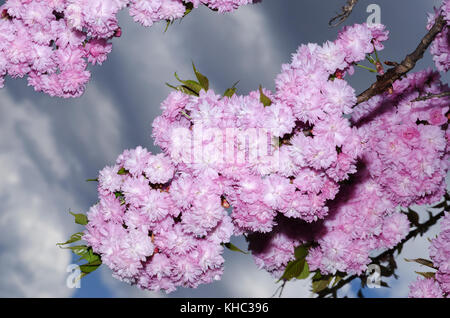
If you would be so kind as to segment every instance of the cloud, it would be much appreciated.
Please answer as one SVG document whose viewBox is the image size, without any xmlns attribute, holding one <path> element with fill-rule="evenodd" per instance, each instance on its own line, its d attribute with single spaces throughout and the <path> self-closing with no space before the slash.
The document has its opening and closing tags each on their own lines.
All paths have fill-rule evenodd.
<svg viewBox="0 0 450 318">
<path fill-rule="evenodd" d="M 263 298 L 272 297 L 276 292 L 281 283 L 276 284 L 277 279 L 273 277 L 266 271 L 258 269 L 256 265 L 249 254 L 244 256 L 238 257 L 226 263 L 226 267 L 225 274 L 223 278 L 223 283 L 228 297 L 259 297 Z M 311 281 L 308 279 L 303 280 L 287 282 L 282 293 L 282 297 L 289 297 L 293 298 L 302 297 L 311 297 L 313 296 L 310 290 Z M 278 297 L 278 292 L 275 296 Z"/>
<path fill-rule="evenodd" d="M 49 122 L 47 118 L 35 110 L 29 102 L 18 104 L 13 101 L 7 93 L 3 92 L 0 105 L 2 134 L 0 140 L 0 165 L 2 169 L 2 181 L 0 185 L 0 196 L 2 203 L 0 217 L 0 266 L 2 270 L 0 274 L 0 297 L 59 297 L 70 296 L 73 292 L 65 286 L 67 267 L 71 259 L 70 252 L 57 249 L 55 244 L 64 240 L 68 234 L 67 228 L 58 216 L 63 206 L 71 202 L 70 195 L 64 190 L 48 182 L 53 176 L 57 178 L 67 177 L 68 173 L 63 161 L 57 155 L 57 146 L 54 142 Z"/>
<path fill-rule="evenodd" d="M 62 120 L 61 116 L 47 113 L 45 107 L 51 107 L 55 99 L 45 98 L 34 99 L 24 96 L 14 96 L 14 91 L 6 89 L 0 92 L 1 100 L 0 104 L 2 133 L 0 137 L 0 165 L 2 169 L 2 182 L 0 182 L 0 198 L 2 202 L 0 217 L 0 296 L 7 297 L 69 297 L 76 291 L 65 286 L 68 275 L 67 267 L 72 261 L 72 254 L 67 250 L 59 249 L 55 243 L 64 241 L 73 233 L 80 230 L 73 223 L 73 219 L 67 212 L 69 208 L 85 209 L 92 203 L 86 193 L 90 188 L 92 196 L 96 195 L 95 188 L 90 187 L 84 181 L 97 161 L 102 166 L 114 160 L 120 148 L 120 139 L 119 118 L 112 101 L 100 93 L 96 86 L 92 85 L 88 93 L 81 99 L 74 102 L 73 108 L 67 110 L 69 120 Z M 96 106 L 83 108 L 83 103 Z M 74 125 L 67 125 L 68 121 Z"/>
</svg>

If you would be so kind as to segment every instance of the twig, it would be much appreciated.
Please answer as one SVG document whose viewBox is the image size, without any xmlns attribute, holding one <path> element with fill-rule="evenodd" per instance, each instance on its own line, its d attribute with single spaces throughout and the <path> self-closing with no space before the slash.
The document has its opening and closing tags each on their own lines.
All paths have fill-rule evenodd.
<svg viewBox="0 0 450 318">
<path fill-rule="evenodd" d="M 446 91 L 448 92 L 444 92 L 437 94 L 429 94 L 424 96 L 420 96 L 410 101 L 412 102 L 423 101 L 435 98 L 440 98 L 448 96 L 450 96 L 450 91 Z"/>
<path fill-rule="evenodd" d="M 283 285 L 281 285 L 276 289 L 274 293 L 271 297 L 272 298 L 274 298 L 277 294 L 278 292 L 278 297 L 281 298 L 283 291 L 287 281 L 285 279 L 282 284 Z"/>
<path fill-rule="evenodd" d="M 419 60 L 423 57 L 424 53 L 435 38 L 446 26 L 446 22 L 443 16 L 441 14 L 436 20 L 433 26 L 423 38 L 415 50 L 410 54 L 399 64 L 392 68 L 388 69 L 384 75 L 377 76 L 377 81 L 370 86 L 367 90 L 360 94 L 357 98 L 357 102 L 353 107 L 368 100 L 374 96 L 381 94 L 391 88 L 393 83 L 414 68 L 418 60 Z"/>
<path fill-rule="evenodd" d="M 346 5 L 342 7 L 342 12 L 338 15 L 330 20 L 329 23 L 330 26 L 335 27 L 339 25 L 345 21 L 349 16 L 352 12 L 355 5 L 357 4 L 358 0 L 347 0 L 347 4 Z M 334 22 L 337 21 L 336 23 Z"/>
</svg>

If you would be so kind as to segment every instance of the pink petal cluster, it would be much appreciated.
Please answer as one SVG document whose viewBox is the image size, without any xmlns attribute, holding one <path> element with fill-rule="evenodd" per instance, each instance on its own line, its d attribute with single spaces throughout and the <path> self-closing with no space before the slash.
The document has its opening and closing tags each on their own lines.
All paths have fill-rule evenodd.
<svg viewBox="0 0 450 318">
<path fill-rule="evenodd" d="M 425 204 L 439 201 L 445 192 L 445 178 L 448 167 L 448 144 L 446 136 L 447 127 L 450 98 L 434 98 L 421 101 L 414 101 L 420 96 L 426 96 L 430 94 L 436 94 L 449 90 L 448 86 L 441 83 L 439 73 L 428 70 L 410 74 L 405 78 L 394 83 L 392 94 L 386 93 L 373 98 L 366 103 L 360 105 L 353 115 L 353 119 L 359 129 L 365 148 L 363 158 L 368 167 L 371 176 L 383 189 L 384 195 L 397 205 L 408 206 L 414 203 Z"/>
<path fill-rule="evenodd" d="M 409 298 L 443 298 L 443 292 L 438 282 L 432 278 L 422 278 L 414 282 L 410 286 Z"/>
<path fill-rule="evenodd" d="M 440 222 L 440 233 L 436 238 L 432 240 L 430 250 L 430 256 L 432 261 L 434 265 L 438 270 L 436 274 L 436 279 L 439 283 L 444 293 L 445 294 L 450 295 L 450 213 L 446 212 L 445 216 Z"/>
<path fill-rule="evenodd" d="M 162 103 L 163 114 L 153 122 L 153 136 L 157 145 L 177 164 L 177 169 L 194 176 L 200 173 L 207 173 L 211 178 L 223 180 L 223 196 L 233 208 L 231 215 L 235 226 L 235 234 L 253 234 L 250 248 L 258 265 L 275 274 L 279 274 L 293 255 L 293 249 L 304 241 L 286 236 L 278 221 L 287 219 L 294 224 L 306 224 L 325 218 L 328 213 L 327 202 L 333 199 L 339 190 L 339 182 L 346 180 L 356 171 L 356 162 L 362 150 L 359 134 L 343 115 L 349 113 L 356 100 L 355 92 L 341 76 L 351 70 L 354 62 L 376 49 L 382 49 L 381 42 L 387 39 L 387 34 L 382 27 L 369 27 L 365 24 L 352 26 L 340 33 L 338 40 L 321 45 L 311 44 L 301 46 L 293 57 L 291 64 L 282 65 L 282 73 L 276 77 L 276 92 L 262 91 L 273 103 L 265 108 L 260 100 L 261 92 L 251 92 L 246 96 L 234 95 L 230 98 L 223 98 L 212 91 L 201 90 L 199 96 L 188 97 L 180 92 L 174 92 Z M 268 148 L 277 151 L 277 160 L 236 162 L 236 152 L 223 154 L 224 139 L 229 140 L 229 128 L 237 129 L 241 133 L 262 129 L 270 135 Z M 250 136 L 254 142 L 239 140 L 239 134 L 231 137 L 231 150 L 243 149 L 245 154 L 251 153 L 253 148 L 265 143 L 256 136 Z M 199 127 L 213 131 L 206 137 L 196 142 L 196 131 Z M 202 160 L 192 160 L 197 155 L 191 145 L 202 144 Z M 388 239 L 402 235 L 391 233 Z M 218 153 L 225 158 L 217 158 Z"/>
<path fill-rule="evenodd" d="M 352 114 L 353 125 L 357 127 L 363 147 L 358 173 L 350 183 L 329 206 L 329 217 L 323 222 L 324 230 L 316 234 L 315 240 L 320 245 L 309 250 L 308 262 L 311 269 L 318 269 L 323 273 L 334 273 L 338 271 L 353 274 L 361 274 L 370 262 L 371 251 L 392 248 L 402 240 L 409 231 L 409 223 L 405 215 L 394 210 L 399 205 L 424 204 L 439 201 L 445 193 L 445 179 L 448 169 L 448 143 L 446 138 L 447 122 L 446 114 L 449 109 L 449 99 L 445 98 L 428 99 L 423 101 L 412 101 L 418 97 L 449 90 L 440 82 L 438 73 L 427 70 L 409 75 L 402 80 L 394 83 L 392 93 L 385 93 L 359 105 Z"/>
<path fill-rule="evenodd" d="M 33 86 L 36 91 L 41 91 L 53 96 L 68 98 L 81 96 L 90 78 L 90 73 L 87 69 L 88 63 L 101 65 L 107 58 L 112 49 L 111 38 L 120 37 L 122 31 L 118 24 L 117 13 L 127 6 L 133 19 L 146 27 L 162 20 L 172 21 L 184 16 L 188 5 L 195 7 L 202 4 L 220 12 L 229 12 L 243 5 L 254 2 L 250 0 L 200 0 L 187 1 L 177 0 L 18 0 L 7 0 L 0 8 L 0 88 L 4 87 L 4 79 L 6 75 L 16 78 L 27 77 L 29 86 Z"/>
<path fill-rule="evenodd" d="M 450 32 L 448 28 L 448 25 L 450 21 L 450 1 L 445 0 L 440 8 L 436 9 L 435 10 L 434 14 L 428 14 L 428 20 L 427 29 L 430 30 L 434 24 L 438 16 L 442 14 L 446 22 L 446 26 L 444 27 L 442 32 L 437 35 L 430 47 L 430 52 L 433 56 L 436 67 L 439 71 L 447 72 L 450 68 Z"/>
<path fill-rule="evenodd" d="M 305 243 L 312 241 L 313 235 L 320 227 L 320 222 L 310 223 L 297 219 L 288 218 L 282 215 L 277 215 L 277 226 L 269 233 L 252 233 L 246 237 L 249 243 L 248 248 L 251 252 L 255 262 L 258 268 L 262 268 L 270 273 L 276 278 L 280 278 L 288 262 L 294 260 L 294 256 L 295 248 Z"/>
<path fill-rule="evenodd" d="M 365 271 L 370 261 L 371 252 L 375 250 L 391 248 L 401 241 L 409 231 L 409 224 L 406 215 L 395 211 L 395 206 L 384 194 L 381 188 L 370 176 L 365 169 L 361 169 L 349 185 L 344 188 L 330 205 L 330 215 L 316 232 L 314 239 L 319 245 L 310 249 L 307 260 L 311 270 L 319 269 L 321 273 L 334 274 L 338 271 L 353 274 L 360 274 Z"/>
<path fill-rule="evenodd" d="M 178 286 L 195 288 L 200 284 L 220 279 L 223 271 L 222 243 L 228 243 L 234 230 L 231 220 L 221 205 L 221 198 L 212 180 L 205 178 L 193 179 L 186 175 L 176 173 L 170 159 L 161 154 L 153 155 L 140 146 L 120 155 L 114 166 L 104 168 L 99 174 L 99 202 L 91 208 L 87 214 L 89 221 L 83 238 L 101 257 L 103 263 L 110 267 L 115 277 L 144 289 L 172 291 Z"/>
<path fill-rule="evenodd" d="M 381 50 L 388 35 L 383 26 L 369 26 L 363 24 L 344 28 L 335 42 L 302 45 L 275 80 L 276 92 L 261 88 L 246 95 L 220 96 L 210 89 L 201 89 L 198 94 L 189 95 L 178 90 L 171 93 L 161 105 L 162 115 L 154 119 L 152 137 L 163 153 L 154 156 L 141 147 L 125 151 L 118 158 L 115 166 L 103 168 L 99 176 L 99 202 L 88 213 L 89 221 L 85 238 L 118 278 L 146 289 L 173 291 L 177 286 L 194 287 L 220 278 L 223 270 L 222 245 L 230 240 L 231 235 L 245 235 L 256 264 L 278 277 L 293 258 L 295 248 L 305 243 L 312 244 L 307 259 L 310 269 L 329 274 L 340 272 L 359 275 L 366 269 L 373 251 L 391 248 L 400 242 L 410 230 L 407 216 L 395 209 L 399 205 L 431 203 L 441 199 L 445 186 L 444 178 L 448 169 L 448 98 L 412 101 L 419 97 L 449 90 L 439 80 L 439 74 L 428 70 L 410 75 L 394 84 L 391 92 L 373 98 L 359 106 L 350 116 L 356 97 L 353 89 L 343 78 L 353 72 L 353 65 L 375 49 Z M 448 275 L 438 279 L 448 282 Z M 130 241 L 137 241 L 131 248 Z M 195 7 L 201 1 L 193 1 Z"/>
<path fill-rule="evenodd" d="M 438 236 L 431 241 L 430 252 L 430 256 L 434 266 L 437 268 L 434 278 L 419 279 L 411 284 L 410 287 L 409 297 L 414 298 L 438 298 L 449 297 L 450 293 L 450 215 L 447 211 L 444 217 L 440 222 L 440 232 Z"/>
</svg>

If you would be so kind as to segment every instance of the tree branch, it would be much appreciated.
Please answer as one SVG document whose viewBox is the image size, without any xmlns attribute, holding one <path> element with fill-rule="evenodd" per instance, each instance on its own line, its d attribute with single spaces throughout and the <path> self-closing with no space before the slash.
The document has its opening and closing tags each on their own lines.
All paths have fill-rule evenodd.
<svg viewBox="0 0 450 318">
<path fill-rule="evenodd" d="M 450 91 L 446 91 L 448 92 L 444 92 L 437 94 L 430 94 L 423 96 L 418 97 L 410 101 L 412 102 L 423 101 L 435 98 L 440 98 L 450 96 Z"/>
<path fill-rule="evenodd" d="M 347 4 L 346 5 L 342 7 L 342 11 L 341 13 L 330 20 L 329 23 L 330 26 L 335 27 L 339 25 L 345 21 L 349 16 L 352 12 L 355 5 L 357 4 L 358 0 L 347 0 Z"/>
<path fill-rule="evenodd" d="M 385 74 L 377 77 L 377 81 L 371 85 L 372 86 L 362 93 L 357 98 L 357 102 L 353 107 L 368 100 L 374 96 L 378 95 L 388 90 L 392 85 L 396 81 L 413 69 L 418 61 L 423 57 L 424 53 L 435 38 L 446 26 L 446 22 L 443 16 L 441 14 L 436 20 L 433 26 L 423 38 L 415 50 L 410 54 L 399 64 L 392 68 L 388 69 Z"/>
</svg>

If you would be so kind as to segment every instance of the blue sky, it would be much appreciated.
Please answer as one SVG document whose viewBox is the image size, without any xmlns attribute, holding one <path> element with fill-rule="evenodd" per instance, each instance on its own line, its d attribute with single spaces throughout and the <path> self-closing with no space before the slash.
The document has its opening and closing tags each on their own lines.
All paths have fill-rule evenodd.
<svg viewBox="0 0 450 318">
<path fill-rule="evenodd" d="M 114 49 L 104 66 L 91 67 L 92 79 L 82 98 L 68 100 L 49 97 L 41 93 L 36 93 L 22 80 L 7 79 L 5 87 L 0 90 L 0 165 L 2 172 L 0 188 L 0 296 L 39 297 L 165 297 L 164 294 L 144 292 L 113 279 L 108 269 L 104 268 L 84 278 L 79 289 L 70 289 L 66 287 L 67 267 L 74 260 L 69 252 L 57 248 L 54 243 L 64 241 L 70 234 L 80 230 L 72 221 L 68 209 L 83 212 L 96 202 L 96 184 L 84 182 L 88 178 L 95 178 L 99 170 L 112 162 L 125 149 L 142 145 L 157 153 L 150 137 L 152 120 L 160 113 L 159 105 L 169 92 L 164 82 L 174 82 L 174 71 L 182 77 L 192 77 L 191 61 L 195 62 L 198 69 L 209 77 L 213 89 L 222 92 L 239 79 L 238 93 L 245 94 L 261 85 L 274 89 L 274 79 L 282 64 L 289 62 L 290 56 L 300 44 L 310 42 L 321 43 L 335 38 L 339 29 L 328 27 L 328 21 L 343 4 L 344 0 L 317 1 L 311 0 L 264 0 L 261 4 L 243 7 L 231 14 L 220 15 L 205 8 L 196 9 L 180 23 L 176 22 L 164 33 L 165 23 L 146 28 L 132 22 L 126 10 L 119 15 L 124 36 L 114 40 Z M 381 6 L 381 19 L 391 32 L 391 37 L 382 53 L 382 59 L 398 61 L 415 48 L 420 38 L 425 34 L 426 16 L 439 1 L 426 0 L 368 1 L 361 0 L 346 24 L 366 22 L 366 6 L 373 2 Z M 250 256 L 226 251 L 225 273 L 222 281 L 193 290 L 182 289 L 168 296 L 183 297 L 270 297 L 277 287 L 273 278 L 268 274 L 257 269 Z M 406 296 L 408 283 L 415 279 L 414 270 L 419 270 L 416 265 L 399 261 L 400 281 L 390 282 L 390 289 L 364 291 L 367 296 Z M 427 243 L 424 237 L 406 246 L 401 258 L 425 256 Z M 359 70 L 349 81 L 359 93 L 375 80 L 373 74 Z M 284 296 L 295 297 L 309 297 L 308 281 L 287 284 Z M 415 70 L 432 66 L 431 56 L 427 53 Z M 354 296 L 357 290 L 355 286 L 342 293 Z M 236 239 L 235 244 L 245 248 L 243 239 Z M 448 83 L 448 74 L 442 80 Z M 434 228 L 429 237 L 439 229 Z"/>
</svg>

